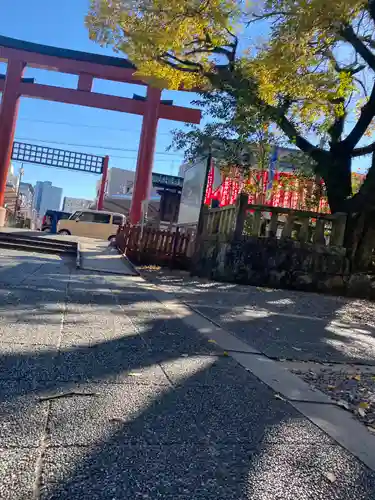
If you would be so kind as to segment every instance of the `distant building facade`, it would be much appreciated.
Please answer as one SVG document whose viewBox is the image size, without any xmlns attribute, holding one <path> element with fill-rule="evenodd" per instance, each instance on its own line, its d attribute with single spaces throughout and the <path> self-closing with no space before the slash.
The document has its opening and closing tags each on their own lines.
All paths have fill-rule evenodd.
<svg viewBox="0 0 375 500">
<path fill-rule="evenodd" d="M 133 191 L 135 176 L 135 171 L 127 170 L 114 167 L 109 169 L 105 192 L 105 195 L 108 197 L 120 198 L 125 199 L 131 199 Z M 160 200 L 156 189 L 152 187 L 150 194 L 150 200 Z M 98 181 L 97 186 L 97 192 L 100 188 L 101 181 Z"/>
<path fill-rule="evenodd" d="M 63 207 L 62 209 L 63 211 L 72 213 L 79 210 L 90 208 L 93 202 L 92 200 L 82 199 L 83 198 L 64 197 L 63 203 Z"/>
<path fill-rule="evenodd" d="M 17 192 L 18 190 L 19 177 L 15 173 L 13 164 L 11 164 L 9 168 L 7 178 L 5 191 L 4 202 L 5 207 L 11 212 L 14 212 L 16 207 Z"/>
<path fill-rule="evenodd" d="M 110 197 L 117 196 L 124 196 L 129 195 L 131 196 L 133 188 L 135 176 L 135 172 L 114 167 L 109 169 L 106 188 L 106 195 Z"/>
<path fill-rule="evenodd" d="M 62 197 L 62 188 L 57 187 L 52 185 L 52 182 L 48 181 L 43 182 L 39 181 L 36 184 L 34 192 L 34 205 L 33 207 L 39 215 L 44 215 L 47 210 L 60 210 Z"/>
<path fill-rule="evenodd" d="M 33 209 L 34 191 L 34 187 L 29 183 L 21 182 L 19 190 L 19 212 L 23 217 L 33 219 Z"/>
</svg>

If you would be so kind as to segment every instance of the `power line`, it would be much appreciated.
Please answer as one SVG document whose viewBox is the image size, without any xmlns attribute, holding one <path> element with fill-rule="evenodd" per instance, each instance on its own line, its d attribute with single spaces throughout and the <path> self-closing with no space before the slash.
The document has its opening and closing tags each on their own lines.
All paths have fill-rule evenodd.
<svg viewBox="0 0 375 500">
<path fill-rule="evenodd" d="M 59 125 L 74 127 L 79 127 L 90 128 L 103 129 L 117 131 L 121 131 L 133 133 L 140 133 L 141 131 L 137 129 L 124 128 L 116 127 L 112 127 L 97 125 L 80 123 L 64 122 L 52 121 L 39 119 L 25 118 L 20 118 L 19 121 L 33 122 L 40 123 L 48 124 Z M 170 136 L 171 135 L 167 132 L 159 132 L 158 135 Z"/>
<path fill-rule="evenodd" d="M 107 146 L 99 146 L 87 144 L 70 143 L 62 141 L 45 140 L 41 140 L 36 138 L 31 138 L 19 137 L 15 139 L 18 141 L 33 141 L 43 143 L 60 145 L 80 147 L 96 149 L 101 149 L 109 151 L 116 151 L 133 152 L 138 153 L 138 149 L 133 149 L 119 148 Z M 155 155 L 173 156 L 177 156 L 181 157 L 182 155 L 178 153 L 156 152 Z"/>
</svg>

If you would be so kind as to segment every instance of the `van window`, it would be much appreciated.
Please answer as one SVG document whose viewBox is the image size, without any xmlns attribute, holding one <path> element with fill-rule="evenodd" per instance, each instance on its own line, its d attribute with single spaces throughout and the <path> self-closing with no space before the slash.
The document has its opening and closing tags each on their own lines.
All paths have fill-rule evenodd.
<svg viewBox="0 0 375 500">
<path fill-rule="evenodd" d="M 77 211 L 75 212 L 71 215 L 69 219 L 71 220 L 75 220 L 79 219 L 79 217 L 81 213 L 81 211 Z"/>
<path fill-rule="evenodd" d="M 96 213 L 92 214 L 94 216 L 93 221 L 93 222 L 97 223 L 108 224 L 110 223 L 111 216 L 110 214 L 100 213 Z"/>
<path fill-rule="evenodd" d="M 79 221 L 82 222 L 94 222 L 94 215 L 96 214 L 89 212 L 81 212 L 81 213 L 78 218 Z"/>
<path fill-rule="evenodd" d="M 124 221 L 124 218 L 123 217 L 118 215 L 114 215 L 113 218 L 112 224 L 113 223 L 115 225 L 122 225 Z"/>
</svg>

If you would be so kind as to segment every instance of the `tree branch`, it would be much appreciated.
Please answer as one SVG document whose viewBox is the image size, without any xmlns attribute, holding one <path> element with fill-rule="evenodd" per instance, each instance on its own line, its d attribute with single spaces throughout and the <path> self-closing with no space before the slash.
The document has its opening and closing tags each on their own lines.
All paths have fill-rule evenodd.
<svg viewBox="0 0 375 500">
<path fill-rule="evenodd" d="M 182 72 L 191 73 L 197 73 L 203 71 L 203 67 L 198 63 L 193 63 L 189 61 L 185 61 L 169 54 L 166 53 L 156 58 L 161 62 L 172 68 Z M 176 61 L 176 63 L 173 62 L 169 59 L 172 59 Z"/>
<path fill-rule="evenodd" d="M 356 124 L 351 131 L 347 137 L 343 140 L 341 144 L 346 147 L 350 150 L 354 149 L 354 148 L 363 136 L 369 126 L 374 118 L 375 114 L 375 83 L 374 84 L 370 96 L 366 104 L 362 107 L 360 116 Z"/>
<path fill-rule="evenodd" d="M 353 157 L 357 157 L 366 155 L 375 152 L 375 142 L 374 142 L 370 144 L 369 145 L 354 149 L 352 152 L 351 156 Z"/>
<path fill-rule="evenodd" d="M 170 53 L 166 52 L 159 57 L 161 61 L 166 63 L 173 67 L 175 67 L 180 70 L 181 68 L 180 64 L 184 67 L 192 68 L 196 71 L 200 70 L 203 71 L 203 66 L 199 63 L 184 59 L 182 59 Z M 179 65 L 174 65 L 174 63 L 170 61 L 170 59 L 174 60 Z"/>
<path fill-rule="evenodd" d="M 366 65 L 362 64 L 363 65 L 358 65 L 355 61 L 351 64 L 349 64 L 345 67 L 340 67 L 340 66 L 331 49 L 325 49 L 324 54 L 332 63 L 336 72 L 341 73 L 339 72 L 344 72 L 350 74 L 350 75 L 354 75 L 360 72 L 366 68 Z"/>
<path fill-rule="evenodd" d="M 271 115 L 273 115 L 277 124 L 294 144 L 305 153 L 309 155 L 313 159 L 317 161 L 321 161 L 322 157 L 328 154 L 322 149 L 310 143 L 307 139 L 303 138 L 294 125 L 285 115 L 280 109 L 272 107 L 267 105 L 268 108 Z"/>
<path fill-rule="evenodd" d="M 368 11 L 373 21 L 375 22 L 375 1 L 373 0 L 369 0 L 368 3 Z"/>
<path fill-rule="evenodd" d="M 368 97 L 368 92 L 364 82 L 361 81 L 360 78 L 354 78 L 354 79 L 357 83 L 362 89 L 364 93 L 365 97 Z"/>
<path fill-rule="evenodd" d="M 372 49 L 375 49 L 375 40 L 368 36 L 359 36 L 358 38 L 363 42 L 368 44 Z"/>
<path fill-rule="evenodd" d="M 254 104 L 258 109 L 262 110 L 269 116 L 271 120 L 275 122 L 292 142 L 302 151 L 310 156 L 314 160 L 318 162 L 327 157 L 328 153 L 321 148 L 313 145 L 306 139 L 302 137 L 293 123 L 287 118 L 285 113 L 290 103 L 287 99 L 281 103 L 280 107 L 271 106 L 260 99 L 256 91 L 257 89 L 256 84 L 250 80 L 245 80 L 240 73 L 232 72 L 228 71 L 228 67 L 224 66 L 216 65 L 217 74 L 209 75 L 213 86 L 217 83 L 214 79 L 220 76 L 221 89 L 236 97 L 236 93 L 240 92 L 247 95 L 252 95 L 254 99 Z"/>
<path fill-rule="evenodd" d="M 290 15 L 290 13 L 286 11 L 276 11 L 272 12 L 258 15 L 254 13 L 252 15 L 253 19 L 251 19 L 245 24 L 248 26 L 253 23 L 258 22 L 256 21 L 268 20 L 274 17 L 279 17 L 286 16 Z"/>
<path fill-rule="evenodd" d="M 347 25 L 341 29 L 340 34 L 345 40 L 351 44 L 354 49 L 362 58 L 369 66 L 375 72 L 375 56 L 361 40 L 356 34 L 351 25 Z"/>
<path fill-rule="evenodd" d="M 341 139 L 344 129 L 345 121 L 346 117 L 346 113 L 344 113 L 343 116 L 337 117 L 331 127 L 329 128 L 328 133 L 330 135 L 332 144 L 337 144 Z"/>
</svg>

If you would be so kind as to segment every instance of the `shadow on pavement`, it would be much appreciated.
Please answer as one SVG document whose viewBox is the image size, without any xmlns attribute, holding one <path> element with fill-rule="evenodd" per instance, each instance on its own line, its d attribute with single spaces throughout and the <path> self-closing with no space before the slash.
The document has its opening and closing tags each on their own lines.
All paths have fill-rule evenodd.
<svg viewBox="0 0 375 500">
<path fill-rule="evenodd" d="M 23 311 L 22 322 L 28 324 L 27 309 L 37 305 L 45 312 L 59 300 L 63 305 L 57 314 L 64 318 L 60 323 L 31 322 L 31 329 L 19 332 L 14 342 L 2 341 L 5 331 L 0 336 L 1 361 L 0 368 L 1 390 L 0 459 L 4 460 L 0 478 L 22 478 L 22 484 L 7 488 L 2 498 L 15 500 L 28 498 L 76 500 L 80 499 L 121 500 L 125 499 L 238 500 L 371 499 L 375 494 L 375 474 L 366 468 L 285 402 L 274 397 L 274 393 L 198 333 L 167 310 L 137 281 L 114 278 L 73 271 L 67 263 L 60 265 L 61 274 L 51 270 L 39 274 L 28 289 L 29 278 L 18 289 L 20 303 L 2 303 L 1 316 L 13 320 Z M 53 296 L 48 280 L 58 283 Z M 30 335 L 36 335 L 34 343 L 26 342 Z"/>
<path fill-rule="evenodd" d="M 176 272 L 170 274 L 154 271 L 145 272 L 146 277 L 173 293 L 195 310 L 201 313 L 272 358 L 281 359 L 335 363 L 354 363 L 375 364 L 375 304 L 367 301 L 286 290 L 264 288 L 214 282 L 190 277 L 187 273 Z"/>
</svg>

